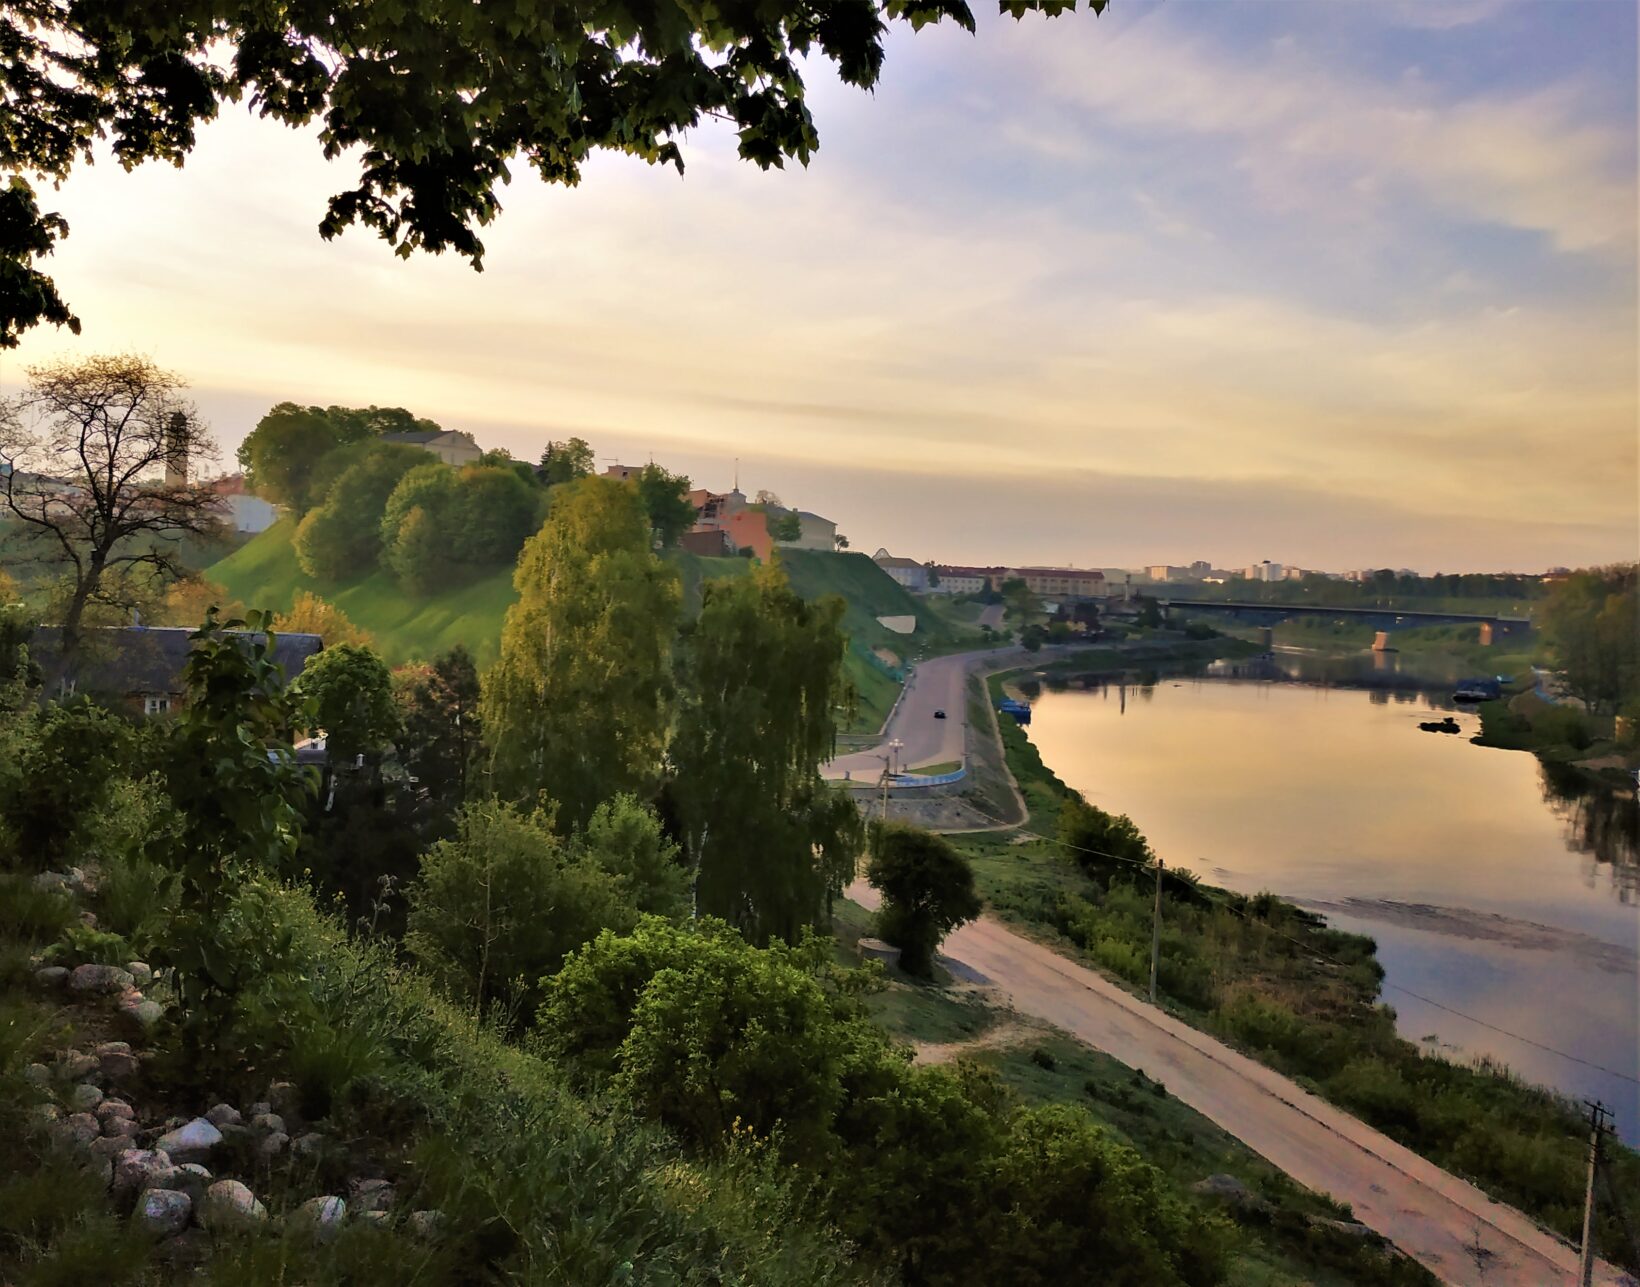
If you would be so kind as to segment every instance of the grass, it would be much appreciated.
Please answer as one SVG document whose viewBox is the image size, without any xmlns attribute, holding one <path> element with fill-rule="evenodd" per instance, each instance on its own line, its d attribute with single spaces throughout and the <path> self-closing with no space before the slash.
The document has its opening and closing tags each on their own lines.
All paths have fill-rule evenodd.
<svg viewBox="0 0 1640 1287">
<path fill-rule="evenodd" d="M 909 771 L 924 776 L 938 776 L 955 772 L 962 767 L 963 762 L 959 760 L 949 760 L 915 767 Z"/>
<path fill-rule="evenodd" d="M 203 573 L 248 607 L 287 611 L 299 591 L 308 590 L 334 604 L 355 624 L 369 631 L 385 660 L 394 665 L 436 657 L 458 643 L 465 645 L 481 668 L 496 658 L 505 611 L 516 600 L 511 569 L 500 569 L 425 599 L 408 595 L 388 573 L 377 571 L 341 587 L 320 584 L 300 570 L 292 543 L 296 522 L 287 517 L 223 560 L 208 566 Z"/>
</svg>

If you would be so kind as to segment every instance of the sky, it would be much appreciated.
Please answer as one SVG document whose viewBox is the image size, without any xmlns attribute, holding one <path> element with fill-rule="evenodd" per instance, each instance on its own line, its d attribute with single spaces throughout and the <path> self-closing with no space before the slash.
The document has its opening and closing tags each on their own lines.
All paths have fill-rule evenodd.
<svg viewBox="0 0 1640 1287">
<path fill-rule="evenodd" d="M 950 562 L 1123 566 L 1204 559 L 1232 568 L 1263 559 L 1321 569 L 1524 570 L 1635 558 L 1640 545 L 1636 287 L 1636 6 L 1628 0 L 1353 0 L 1325 5 L 1114 0 L 1106 14 L 1014 20 L 981 11 L 978 30 L 895 28 L 880 85 L 868 95 L 810 64 L 811 104 L 822 142 L 810 166 L 765 173 L 735 158 L 733 131 L 715 121 L 685 139 L 685 175 L 616 156 L 596 159 L 578 189 L 547 187 L 521 164 L 489 229 L 482 274 L 453 256 L 401 259 L 361 228 L 327 244 L 316 233 L 326 198 L 351 180 L 351 158 L 325 163 L 314 138 L 227 107 L 184 167 L 93 165 L 44 198 L 73 229 L 49 265 L 85 332 L 35 331 L 0 361 L 0 388 L 15 389 L 28 362 L 77 353 L 140 351 L 187 379 L 227 458 L 272 402 L 400 405 L 532 460 L 549 439 L 581 435 L 604 461 L 658 461 L 712 487 L 763 488 L 836 520 L 853 547 Z"/>
</svg>

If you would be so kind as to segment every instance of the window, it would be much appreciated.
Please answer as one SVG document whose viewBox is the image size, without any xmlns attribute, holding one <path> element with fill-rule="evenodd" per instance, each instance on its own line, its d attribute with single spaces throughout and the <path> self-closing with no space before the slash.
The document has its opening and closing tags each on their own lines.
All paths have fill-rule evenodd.
<svg viewBox="0 0 1640 1287">
<path fill-rule="evenodd" d="M 146 696 L 144 700 L 144 714 L 151 716 L 168 712 L 171 704 L 169 696 Z"/>
</svg>

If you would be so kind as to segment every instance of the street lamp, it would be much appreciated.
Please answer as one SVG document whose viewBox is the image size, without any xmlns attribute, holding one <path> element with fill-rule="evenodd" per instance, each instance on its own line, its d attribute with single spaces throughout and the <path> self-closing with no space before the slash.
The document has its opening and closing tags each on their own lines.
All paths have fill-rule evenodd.
<svg viewBox="0 0 1640 1287">
<path fill-rule="evenodd" d="M 897 774 L 898 770 L 892 766 L 898 758 L 898 753 L 903 749 L 904 743 L 899 739 L 893 739 L 888 743 L 891 755 L 891 773 Z"/>
</svg>

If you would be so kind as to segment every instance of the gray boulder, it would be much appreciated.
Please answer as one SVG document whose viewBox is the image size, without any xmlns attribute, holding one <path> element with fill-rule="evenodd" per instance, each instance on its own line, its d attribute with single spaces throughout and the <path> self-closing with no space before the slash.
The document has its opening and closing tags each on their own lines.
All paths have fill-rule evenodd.
<svg viewBox="0 0 1640 1287">
<path fill-rule="evenodd" d="M 228 1103 L 218 1103 L 209 1109 L 205 1115 L 206 1120 L 218 1128 L 242 1125 L 242 1117 L 238 1110 Z"/>
<path fill-rule="evenodd" d="M 138 1068 L 138 1060 L 127 1042 L 105 1042 L 98 1046 L 94 1052 L 99 1062 L 99 1070 L 105 1079 L 113 1081 L 122 1080 L 133 1076 Z"/>
<path fill-rule="evenodd" d="M 178 1170 L 178 1175 L 172 1187 L 188 1193 L 197 1206 L 202 1202 L 205 1194 L 214 1181 L 212 1174 L 207 1168 L 196 1163 L 184 1163 Z"/>
<path fill-rule="evenodd" d="M 140 961 L 130 961 L 125 967 L 128 973 L 132 976 L 134 985 L 140 988 L 148 986 L 153 980 L 154 976 L 153 970 L 147 963 Z"/>
<path fill-rule="evenodd" d="M 326 1140 L 323 1135 L 317 1132 L 308 1132 L 293 1139 L 290 1146 L 293 1156 L 304 1158 L 316 1157 L 322 1154 L 325 1148 Z"/>
<path fill-rule="evenodd" d="M 137 1204 L 133 1217 L 138 1226 L 149 1234 L 162 1237 L 179 1233 L 188 1226 L 194 1203 L 187 1193 L 166 1188 L 150 1188 L 142 1194 Z"/>
<path fill-rule="evenodd" d="M 99 1060 L 95 1055 L 73 1050 L 61 1053 L 58 1057 L 56 1067 L 56 1075 L 64 1080 L 75 1081 L 91 1076 L 99 1070 Z"/>
<path fill-rule="evenodd" d="M 86 1111 L 72 1114 L 57 1121 L 52 1122 L 48 1129 L 53 1140 L 62 1145 L 68 1146 L 87 1147 L 100 1137 L 100 1125 L 95 1117 Z"/>
<path fill-rule="evenodd" d="M 166 1152 L 175 1163 L 202 1162 L 209 1157 L 211 1150 L 222 1142 L 223 1137 L 220 1131 L 205 1118 L 195 1118 L 161 1136 L 155 1147 Z"/>
<path fill-rule="evenodd" d="M 119 993 L 133 986 L 133 977 L 126 971 L 118 967 L 87 963 L 73 968 L 68 981 L 70 989 L 75 992 L 100 995 Z"/>
<path fill-rule="evenodd" d="M 286 1132 L 286 1124 L 284 1118 L 278 1114 L 270 1111 L 263 1111 L 252 1116 L 249 1123 L 252 1129 L 265 1134 Z"/>
<path fill-rule="evenodd" d="M 210 1184 L 200 1209 L 200 1223 L 211 1232 L 232 1232 L 253 1228 L 267 1220 L 266 1210 L 245 1185 L 235 1180 L 223 1180 Z"/>
<path fill-rule="evenodd" d="M 171 1169 L 172 1163 L 168 1155 L 161 1150 L 137 1149 L 126 1149 L 115 1156 L 112 1181 L 114 1190 L 118 1192 L 140 1190 L 153 1172 Z"/>
<path fill-rule="evenodd" d="M 332 1240 L 340 1230 L 347 1214 L 347 1204 L 341 1197 L 332 1195 L 313 1198 L 303 1203 L 291 1219 L 298 1228 L 307 1230 L 315 1240 L 322 1243 Z"/>
<path fill-rule="evenodd" d="M 59 966 L 45 966 L 36 970 L 34 976 L 37 985 L 48 990 L 56 990 L 61 988 L 67 983 L 70 973 L 67 967 Z"/>
<path fill-rule="evenodd" d="M 65 1097 L 65 1101 L 72 1112 L 81 1113 L 91 1113 L 100 1105 L 104 1098 L 103 1091 L 96 1086 L 86 1082 L 78 1082 L 71 1087 Z"/>
<path fill-rule="evenodd" d="M 257 1146 L 258 1155 L 266 1159 L 272 1159 L 281 1155 L 286 1149 L 290 1142 L 290 1137 L 284 1131 L 274 1131 L 262 1137 Z"/>
<path fill-rule="evenodd" d="M 36 1085 L 47 1085 L 52 1079 L 51 1069 L 43 1063 L 34 1062 L 25 1066 L 23 1070 L 23 1076 L 25 1080 Z"/>
<path fill-rule="evenodd" d="M 353 1209 L 357 1212 L 384 1212 L 389 1210 L 394 1203 L 395 1195 L 392 1184 L 384 1179 L 354 1179 L 349 1185 Z"/>
<path fill-rule="evenodd" d="M 440 1233 L 444 1220 L 443 1212 L 436 1210 L 419 1210 L 411 1213 L 407 1222 L 410 1232 L 416 1237 L 429 1241 L 436 1239 Z"/>
<path fill-rule="evenodd" d="M 120 1006 L 120 1014 L 139 1035 L 145 1035 L 152 1031 L 164 1015 L 164 1007 L 152 1000 L 141 998 L 138 993 L 136 998 Z"/>
<path fill-rule="evenodd" d="M 110 1115 L 99 1118 L 104 1138 L 129 1138 L 135 1136 L 140 1128 L 134 1118 L 115 1115 Z"/>
<path fill-rule="evenodd" d="M 97 1106 L 94 1111 L 95 1115 L 100 1119 L 105 1121 L 111 1117 L 134 1119 L 134 1109 L 127 1101 L 114 1097 L 105 1097 Z"/>
</svg>

